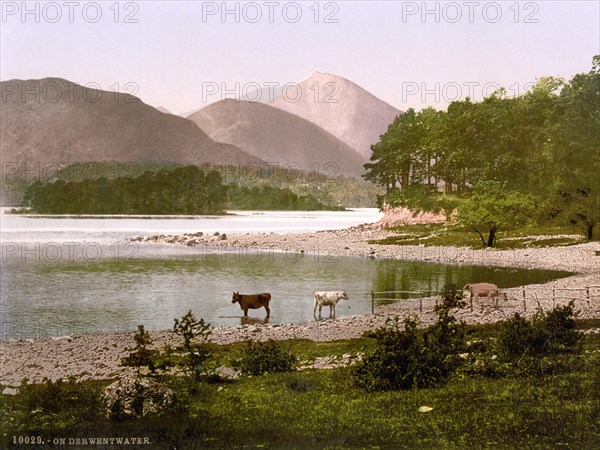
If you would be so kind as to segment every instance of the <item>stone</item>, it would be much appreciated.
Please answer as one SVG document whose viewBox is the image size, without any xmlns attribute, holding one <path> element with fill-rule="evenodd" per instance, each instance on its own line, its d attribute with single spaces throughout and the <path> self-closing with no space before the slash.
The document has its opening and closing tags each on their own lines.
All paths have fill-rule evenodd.
<svg viewBox="0 0 600 450">
<path fill-rule="evenodd" d="M 5 387 L 3 391 L 2 390 L 2 395 L 18 395 L 19 393 L 19 389 L 17 388 Z"/>
<path fill-rule="evenodd" d="M 126 377 L 118 380 L 105 388 L 102 397 L 102 402 L 105 412 L 107 418 L 121 420 L 125 418 L 136 418 L 152 416 L 157 417 L 169 412 L 175 403 L 175 394 L 173 390 L 153 380 L 145 378 Z"/>
</svg>

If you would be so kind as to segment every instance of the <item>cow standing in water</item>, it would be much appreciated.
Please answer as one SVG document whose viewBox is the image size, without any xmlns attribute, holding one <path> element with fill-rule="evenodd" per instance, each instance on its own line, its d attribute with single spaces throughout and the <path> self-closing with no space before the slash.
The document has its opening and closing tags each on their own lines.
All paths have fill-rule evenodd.
<svg viewBox="0 0 600 450">
<path fill-rule="evenodd" d="M 266 308 L 267 314 L 267 319 L 270 315 L 269 303 L 271 299 L 271 294 L 269 293 L 253 294 L 249 295 L 245 294 L 241 294 L 234 292 L 232 299 L 232 303 L 239 302 L 241 308 L 244 312 L 244 317 L 248 317 L 248 309 L 258 309 L 262 307 Z"/>
<path fill-rule="evenodd" d="M 323 305 L 326 305 L 330 307 L 330 318 L 335 318 L 335 308 L 337 303 L 340 299 L 344 299 L 348 300 L 349 298 L 346 291 L 337 291 L 333 292 L 314 292 L 314 316 L 316 319 L 316 311 L 318 305 L 319 313 L 319 318 L 321 318 L 321 310 Z"/>
<path fill-rule="evenodd" d="M 470 299 L 471 309 L 473 306 L 473 300 L 479 301 L 479 297 L 487 297 L 493 299 L 496 307 L 498 306 L 498 299 L 501 294 L 503 296 L 504 300 L 508 300 L 507 294 L 498 289 L 497 285 L 489 283 L 474 283 L 472 284 L 468 284 L 464 286 L 463 291 L 468 290 L 470 293 Z"/>
</svg>

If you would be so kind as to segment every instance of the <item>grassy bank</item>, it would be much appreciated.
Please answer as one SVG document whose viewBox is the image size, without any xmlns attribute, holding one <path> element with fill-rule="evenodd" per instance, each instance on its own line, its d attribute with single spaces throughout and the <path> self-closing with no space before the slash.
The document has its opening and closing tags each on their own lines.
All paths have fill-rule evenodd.
<svg viewBox="0 0 600 450">
<path fill-rule="evenodd" d="M 600 443 L 600 337 L 597 333 L 584 336 L 582 352 L 570 369 L 543 375 L 513 375 L 502 378 L 485 377 L 461 372 L 439 387 L 404 391 L 368 392 L 355 386 L 351 378 L 351 368 L 294 372 L 198 383 L 179 377 L 167 377 L 161 380 L 175 390 L 181 406 L 156 419 L 113 421 L 104 418 L 100 403 L 101 391 L 111 381 L 32 385 L 22 388 L 20 395 L 0 397 L 2 448 L 21 448 L 13 443 L 20 436 L 40 437 L 47 447 L 63 438 L 102 437 L 147 437 L 154 448 L 226 448 L 230 447 L 299 448 L 598 448 Z M 370 351 L 375 343 L 369 337 L 355 340 L 323 343 L 296 340 L 283 342 L 283 346 L 301 359 Z M 240 355 L 244 343 L 216 347 L 216 362 L 226 364 Z M 497 335 L 498 325 L 469 327 L 470 337 L 486 339 Z M 600 320 L 578 322 L 581 329 L 599 327 Z M 429 412 L 419 412 L 423 405 L 432 408 Z"/>
<path fill-rule="evenodd" d="M 396 234 L 385 239 L 368 241 L 371 244 L 398 245 L 452 246 L 457 247 L 482 248 L 481 241 L 476 233 L 460 225 L 434 224 L 409 225 L 390 228 Z M 574 245 L 587 242 L 579 227 L 530 227 L 498 232 L 495 248 L 502 249 L 537 248 L 541 247 Z"/>
</svg>

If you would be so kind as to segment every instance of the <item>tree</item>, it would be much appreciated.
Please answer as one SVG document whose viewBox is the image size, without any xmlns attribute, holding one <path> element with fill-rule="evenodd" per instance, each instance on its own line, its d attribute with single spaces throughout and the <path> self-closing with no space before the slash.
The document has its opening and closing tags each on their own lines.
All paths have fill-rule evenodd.
<svg viewBox="0 0 600 450">
<path fill-rule="evenodd" d="M 494 181 L 481 181 L 474 187 L 472 195 L 458 209 L 458 219 L 461 224 L 477 233 L 480 237 L 483 246 L 491 247 L 495 246 L 498 230 L 527 224 L 534 209 L 534 202 L 531 197 L 516 191 L 509 191 L 504 184 Z M 483 232 L 487 233 L 487 241 L 484 236 Z"/>
<path fill-rule="evenodd" d="M 372 146 L 372 155 L 370 159 L 374 163 L 368 163 L 364 165 L 367 172 L 363 177 L 368 180 L 386 187 L 388 192 L 397 188 L 398 183 L 401 189 L 407 189 L 411 183 L 411 176 L 417 172 L 423 172 L 416 166 L 422 163 L 421 153 L 426 132 L 424 125 L 413 108 L 409 108 L 404 114 L 397 116 L 393 123 L 389 126 L 387 132 L 381 136 L 380 142 Z"/>
<path fill-rule="evenodd" d="M 554 191 L 553 200 L 554 209 L 550 217 L 563 219 L 570 223 L 581 225 L 588 240 L 593 239 L 595 226 L 600 222 L 600 54 L 593 57 L 593 68 L 588 74 L 576 74 L 563 89 L 558 100 L 560 112 L 557 125 L 553 131 L 551 153 L 554 182 L 549 186 Z"/>
</svg>

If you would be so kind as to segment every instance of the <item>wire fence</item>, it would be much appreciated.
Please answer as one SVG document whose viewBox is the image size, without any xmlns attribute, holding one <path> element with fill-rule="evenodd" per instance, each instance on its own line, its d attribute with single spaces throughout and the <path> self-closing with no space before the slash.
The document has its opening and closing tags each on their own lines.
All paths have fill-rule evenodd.
<svg viewBox="0 0 600 450">
<path fill-rule="evenodd" d="M 506 293 L 508 300 L 514 300 L 521 301 L 523 305 L 523 310 L 527 312 L 528 304 L 534 303 L 538 308 L 540 305 L 540 300 L 551 299 L 553 309 L 556 304 L 566 300 L 570 301 L 572 300 L 577 304 L 585 301 L 588 308 L 592 308 L 592 301 L 598 301 L 600 305 L 600 285 L 592 285 L 580 288 L 562 288 L 549 286 L 533 285 L 499 289 L 499 293 L 494 297 L 494 304 L 497 309 L 499 307 L 498 298 Z M 423 300 L 434 297 L 440 297 L 443 291 L 394 291 L 375 291 L 355 292 L 354 295 L 363 296 L 365 301 L 371 301 L 371 313 L 374 314 L 376 302 L 388 302 L 414 300 L 419 300 L 419 312 L 423 313 Z M 473 299 L 469 298 L 469 303 L 472 311 L 473 309 Z"/>
</svg>

